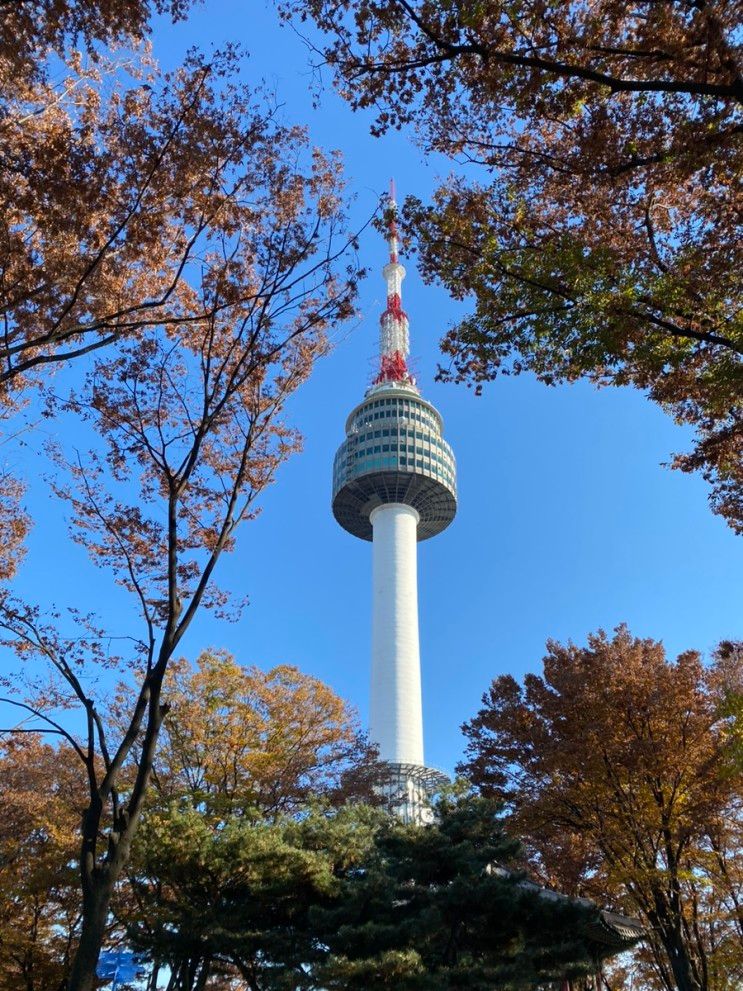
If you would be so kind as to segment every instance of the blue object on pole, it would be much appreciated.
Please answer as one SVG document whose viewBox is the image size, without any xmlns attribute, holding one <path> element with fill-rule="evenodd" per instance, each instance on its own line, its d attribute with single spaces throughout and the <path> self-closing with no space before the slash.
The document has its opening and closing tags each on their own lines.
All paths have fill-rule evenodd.
<svg viewBox="0 0 743 991">
<path fill-rule="evenodd" d="M 105 950 L 101 952 L 97 968 L 97 977 L 106 982 L 112 982 L 111 991 L 115 991 L 116 987 L 122 982 L 133 980 L 142 974 L 145 962 L 138 958 L 133 951 L 122 949 L 118 950 Z"/>
</svg>

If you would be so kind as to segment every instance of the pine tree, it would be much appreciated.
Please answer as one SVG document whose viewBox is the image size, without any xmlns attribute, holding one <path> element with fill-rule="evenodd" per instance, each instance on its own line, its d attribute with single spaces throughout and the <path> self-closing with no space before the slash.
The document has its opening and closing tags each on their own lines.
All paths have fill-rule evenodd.
<svg viewBox="0 0 743 991">
<path fill-rule="evenodd" d="M 268 820 L 233 814 L 217 828 L 200 809 L 172 807 L 149 814 L 140 833 L 135 860 L 140 879 L 128 911 L 128 933 L 133 945 L 172 972 L 168 991 L 194 991 L 220 975 L 252 991 L 357 991 L 458 989 L 516 991 L 596 972 L 600 959 L 587 933 L 599 910 L 564 898 L 550 898 L 511 868 L 521 848 L 504 834 L 499 806 L 489 799 L 467 797 L 440 803 L 437 822 L 425 826 L 405 825 L 382 811 L 359 804 L 305 811 L 305 815 Z"/>
<path fill-rule="evenodd" d="M 339 898 L 343 873 L 358 869 L 373 843 L 373 835 L 382 813 L 366 806 L 350 804 L 334 812 L 314 810 L 297 819 L 279 817 L 272 820 L 234 812 L 222 823 L 192 807 L 178 808 L 175 804 L 146 816 L 135 851 L 133 894 L 121 911 L 131 945 L 152 959 L 155 969 L 170 969 L 169 991 L 195 991 L 224 976 L 230 986 L 259 991 L 298 991 L 317 987 L 316 974 L 328 951 L 318 941 L 309 913 Z"/>
<path fill-rule="evenodd" d="M 597 969 L 598 959 L 585 932 L 598 910 L 565 899 L 545 897 L 543 890 L 524 883 L 518 871 L 505 869 L 519 853 L 519 844 L 504 834 L 499 806 L 487 799 L 468 797 L 439 804 L 437 822 L 425 826 L 403 825 L 391 820 L 380 830 L 365 870 L 348 873 L 340 895 L 330 909 L 318 908 L 311 917 L 318 936 L 328 945 L 331 954 L 320 975 L 320 986 L 347 991 L 385 989 L 513 989 L 532 988 L 544 982 L 591 973 Z"/>
</svg>

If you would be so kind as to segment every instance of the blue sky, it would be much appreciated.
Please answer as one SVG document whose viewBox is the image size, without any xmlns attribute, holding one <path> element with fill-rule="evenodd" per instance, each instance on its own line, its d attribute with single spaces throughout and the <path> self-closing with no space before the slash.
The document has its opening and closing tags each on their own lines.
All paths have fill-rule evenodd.
<svg viewBox="0 0 743 991">
<path fill-rule="evenodd" d="M 434 383 L 439 338 L 462 311 L 440 288 L 424 286 L 409 260 L 403 300 L 411 322 L 411 349 L 422 394 L 440 409 L 458 464 L 460 501 L 457 519 L 444 534 L 419 546 L 419 583 L 426 761 L 450 771 L 462 753 L 461 723 L 473 713 L 493 676 L 539 670 L 546 638 L 582 642 L 588 632 L 626 622 L 635 634 L 663 639 L 670 653 L 692 647 L 708 653 L 722 637 L 741 637 L 741 542 L 707 507 L 707 488 L 701 479 L 663 469 L 660 464 L 689 445 L 690 436 L 636 391 L 595 389 L 586 384 L 549 389 L 526 376 L 498 381 L 479 399 L 465 388 Z M 191 657 L 207 645 L 229 648 L 243 664 L 291 663 L 327 681 L 366 714 L 369 678 L 371 546 L 348 535 L 335 524 L 330 509 L 331 460 L 343 437 L 344 418 L 368 386 L 384 297 L 385 243 L 371 230 L 361 240 L 361 260 L 372 272 L 362 287 L 362 321 L 347 333 L 290 404 L 289 415 L 305 436 L 304 451 L 281 469 L 277 482 L 264 496 L 262 515 L 241 530 L 235 553 L 220 562 L 220 584 L 251 599 L 239 624 L 223 624 L 202 613 L 189 633 L 182 650 Z M 274 87 L 288 122 L 307 123 L 314 143 L 343 151 L 358 220 L 367 217 L 394 174 L 399 194 L 414 193 L 425 198 L 451 166 L 441 159 L 427 163 L 405 133 L 372 139 L 367 116 L 352 113 L 333 92 L 329 78 L 319 109 L 311 107 L 309 54 L 297 34 L 279 24 L 274 8 L 243 0 L 207 0 L 180 26 L 158 22 L 153 38 L 154 54 L 167 66 L 176 64 L 189 46 L 211 47 L 238 40 L 250 51 L 244 78 Z M 61 602 L 72 587 L 115 626 L 124 601 L 66 539 L 59 516 L 38 486 L 30 495 L 38 520 L 20 583 L 22 592 Z"/>
</svg>

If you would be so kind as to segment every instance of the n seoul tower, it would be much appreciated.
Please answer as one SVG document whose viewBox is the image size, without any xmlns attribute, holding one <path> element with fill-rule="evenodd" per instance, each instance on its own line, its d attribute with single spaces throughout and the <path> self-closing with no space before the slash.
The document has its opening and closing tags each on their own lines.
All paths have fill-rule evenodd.
<svg viewBox="0 0 743 991">
<path fill-rule="evenodd" d="M 420 821 L 427 816 L 427 798 L 445 777 L 424 764 L 417 588 L 417 542 L 438 535 L 455 517 L 457 501 L 454 455 L 443 437 L 443 420 L 435 408 L 422 398 L 406 363 L 409 352 L 409 324 L 400 299 L 405 269 L 399 262 L 395 193 L 391 183 L 388 210 L 389 261 L 382 269 L 387 288 L 387 305 L 380 322 L 378 372 L 361 403 L 352 410 L 346 421 L 346 437 L 334 459 L 332 509 L 337 522 L 350 533 L 373 543 L 372 655 L 369 733 L 387 769 L 385 788 L 390 806 L 406 821 Z"/>
</svg>

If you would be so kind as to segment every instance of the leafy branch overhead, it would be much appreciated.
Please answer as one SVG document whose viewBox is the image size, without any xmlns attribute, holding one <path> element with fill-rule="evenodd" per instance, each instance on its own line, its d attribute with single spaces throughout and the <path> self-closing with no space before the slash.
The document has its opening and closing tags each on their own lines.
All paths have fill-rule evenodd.
<svg viewBox="0 0 743 991">
<path fill-rule="evenodd" d="M 75 59 L 64 82 L 40 89 L 41 82 L 7 95 L 3 140 L 13 155 L 0 173 L 4 231 L 0 246 L 3 277 L 2 310 L 6 322 L 0 341 L 0 379 L 11 392 L 38 367 L 70 360 L 151 327 L 188 328 L 201 321 L 222 316 L 244 319 L 246 310 L 291 288 L 283 283 L 308 243 L 298 242 L 292 200 L 300 191 L 292 171 L 292 143 L 302 141 L 302 129 L 282 126 L 269 102 L 236 81 L 241 54 L 231 47 L 207 60 L 193 52 L 179 70 L 163 74 L 140 52 L 124 65 L 100 57 L 87 70 Z M 335 210 L 332 195 L 320 204 L 319 222 Z M 277 141 L 286 143 L 287 158 L 279 161 L 273 155 Z M 267 236 L 267 221 L 274 223 L 274 240 Z M 265 194 L 273 186 L 275 201 Z M 201 289 L 193 283 L 198 272 Z"/>
<path fill-rule="evenodd" d="M 697 434 L 693 449 L 674 458 L 674 467 L 700 472 L 712 483 L 711 504 L 738 532 L 743 531 L 743 337 L 739 187 L 743 150 L 743 60 L 739 39 L 740 5 L 732 0 L 711 4 L 694 0 L 630 6 L 611 0 L 588 4 L 498 0 L 494 2 L 416 0 L 315 0 L 303 5 L 289 1 L 280 5 L 286 18 L 313 19 L 324 33 L 319 53 L 352 106 L 375 112 L 374 133 L 412 125 L 422 146 L 465 167 L 441 186 L 427 205 L 410 196 L 405 209 L 406 230 L 418 244 L 424 276 L 442 282 L 455 298 L 473 300 L 473 312 L 444 335 L 442 376 L 480 387 L 498 375 L 532 370 L 547 385 L 585 377 L 597 383 L 636 386 Z"/>
</svg>

